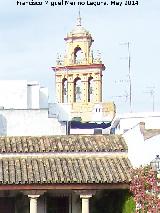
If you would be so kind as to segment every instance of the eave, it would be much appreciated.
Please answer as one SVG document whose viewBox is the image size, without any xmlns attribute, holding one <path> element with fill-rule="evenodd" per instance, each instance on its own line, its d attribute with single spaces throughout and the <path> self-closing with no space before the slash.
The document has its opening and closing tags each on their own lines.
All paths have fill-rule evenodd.
<svg viewBox="0 0 160 213">
<path fill-rule="evenodd" d="M 89 69 L 102 68 L 100 69 L 105 70 L 105 68 L 104 64 L 89 64 L 85 65 L 76 65 L 62 66 L 52 67 L 53 70 L 56 71 L 66 70 L 67 73 L 67 70 L 74 70 L 77 69 L 75 70 L 79 69 L 83 70 L 84 69 Z"/>
<path fill-rule="evenodd" d="M 21 185 L 14 184 L 12 185 L 8 184 L 4 185 L 0 185 L 0 190 L 94 190 L 111 189 L 129 189 L 129 183 L 121 183 L 103 184 L 101 183 L 97 184 L 91 183 L 93 184 L 61 184 L 55 183 L 57 184 L 19 184 Z"/>
</svg>

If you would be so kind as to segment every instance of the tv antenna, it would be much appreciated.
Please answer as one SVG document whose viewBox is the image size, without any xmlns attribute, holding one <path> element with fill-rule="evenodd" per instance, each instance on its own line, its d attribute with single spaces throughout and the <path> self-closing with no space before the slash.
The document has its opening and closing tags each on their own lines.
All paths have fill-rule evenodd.
<svg viewBox="0 0 160 213">
<path fill-rule="evenodd" d="M 151 87 L 147 87 L 148 91 L 146 92 L 144 92 L 150 94 L 152 101 L 152 110 L 154 113 L 155 109 L 155 87 L 153 86 Z"/>
<path fill-rule="evenodd" d="M 131 71 L 131 62 L 130 47 L 130 42 L 124 42 L 126 43 L 121 43 L 121 45 L 126 45 L 128 50 L 128 56 L 125 58 L 128 59 L 128 76 L 129 90 L 129 104 L 130 112 L 132 112 L 132 86 Z"/>
<path fill-rule="evenodd" d="M 125 98 L 125 103 L 127 100 L 129 95 L 128 94 L 126 90 L 123 95 L 119 95 L 113 96 L 111 97 L 120 98 Z"/>
</svg>

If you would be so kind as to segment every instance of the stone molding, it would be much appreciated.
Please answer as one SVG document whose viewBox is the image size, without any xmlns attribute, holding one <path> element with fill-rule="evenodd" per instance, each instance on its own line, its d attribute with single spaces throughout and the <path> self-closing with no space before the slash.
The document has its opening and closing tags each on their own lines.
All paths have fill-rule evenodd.
<svg viewBox="0 0 160 213">
<path fill-rule="evenodd" d="M 25 190 L 27 191 L 22 191 L 24 195 L 26 195 L 31 198 L 34 198 L 35 196 L 35 199 L 37 195 L 37 198 L 44 194 L 46 191 L 47 190 Z"/>
<path fill-rule="evenodd" d="M 39 195 L 29 195 L 27 196 L 31 199 L 37 199 L 41 196 Z"/>
<path fill-rule="evenodd" d="M 96 194 L 96 190 L 75 190 L 74 192 L 79 195 L 80 195 L 80 198 L 86 198 L 86 199 L 91 197 Z"/>
</svg>

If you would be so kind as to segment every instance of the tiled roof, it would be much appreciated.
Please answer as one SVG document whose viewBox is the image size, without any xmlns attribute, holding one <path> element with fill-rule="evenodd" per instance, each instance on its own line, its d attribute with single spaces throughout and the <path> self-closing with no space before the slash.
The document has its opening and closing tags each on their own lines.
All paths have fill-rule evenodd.
<svg viewBox="0 0 160 213">
<path fill-rule="evenodd" d="M 26 153 L 31 152 L 29 153 L 48 152 L 100 152 L 122 152 L 127 151 L 127 146 L 122 136 L 114 135 L 95 135 L 90 136 L 86 135 L 81 136 L 79 135 L 71 135 L 67 136 L 56 136 L 34 137 L 0 137 L 0 153 Z"/>
<path fill-rule="evenodd" d="M 68 157 L 21 157 L 6 157 L 0 159 L 0 185 L 13 184 L 41 184 L 64 183 L 118 183 L 128 183 L 131 179 L 129 172 L 131 166 L 129 161 L 127 157 L 121 157 L 75 157 L 74 158 Z"/>
<path fill-rule="evenodd" d="M 39 183 L 42 184 L 63 183 L 67 184 L 74 183 L 84 183 L 82 184 L 91 183 L 127 183 L 131 180 L 130 173 L 131 164 L 127 157 L 127 146 L 122 136 L 110 135 L 98 135 L 86 136 L 71 135 L 67 136 L 58 136 L 36 137 L 0 137 L 0 185 L 15 184 L 35 184 Z"/>
<path fill-rule="evenodd" d="M 144 139 L 145 140 L 149 139 L 155 136 L 160 134 L 160 129 L 146 129 L 143 131 Z"/>
<path fill-rule="evenodd" d="M 155 136 L 160 134 L 160 129 L 146 129 L 145 126 L 145 122 L 140 122 L 139 124 L 141 133 L 142 133 L 144 137 L 144 141 L 145 140 L 149 139 Z"/>
</svg>

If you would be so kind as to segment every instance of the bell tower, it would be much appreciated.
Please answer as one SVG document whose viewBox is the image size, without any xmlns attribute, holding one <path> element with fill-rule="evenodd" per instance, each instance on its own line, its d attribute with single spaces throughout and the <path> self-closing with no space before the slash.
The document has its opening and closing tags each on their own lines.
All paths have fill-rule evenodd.
<svg viewBox="0 0 160 213">
<path fill-rule="evenodd" d="M 58 56 L 57 62 L 57 66 L 54 68 L 56 73 L 56 90 L 57 102 L 62 103 L 85 103 L 90 102 L 95 103 L 102 102 L 102 72 L 105 68 L 101 61 L 100 57 L 95 59 L 93 56 L 93 52 L 91 48 L 93 41 L 91 34 L 82 26 L 80 14 L 79 14 L 76 25 L 73 30 L 69 33 L 67 35 L 64 39 L 66 43 L 66 53 L 63 59 Z"/>
<path fill-rule="evenodd" d="M 80 118 L 84 121 L 91 121 L 93 117 L 94 111 L 97 113 L 102 111 L 102 117 L 107 116 L 111 112 L 112 116 L 115 111 L 115 107 L 113 103 L 102 103 L 102 73 L 105 69 L 105 67 L 101 60 L 100 54 L 96 57 L 93 56 L 92 45 L 94 41 L 91 34 L 82 26 L 80 12 L 75 26 L 73 29 L 64 39 L 66 43 L 66 49 L 64 57 L 58 55 L 57 62 L 56 66 L 53 68 L 55 72 L 56 96 L 56 101 L 63 106 L 70 106 L 70 113 L 72 118 Z M 97 110 L 97 106 L 100 107 Z"/>
<path fill-rule="evenodd" d="M 81 18 L 79 13 L 79 17 L 77 19 L 77 23 L 75 27 L 67 36 L 64 40 L 66 41 L 67 54 L 66 54 L 64 63 L 67 65 L 87 64 L 92 64 L 93 62 L 93 57 L 91 51 L 91 46 L 93 42 L 93 40 L 91 34 L 86 30 L 82 27 L 81 22 Z"/>
</svg>

